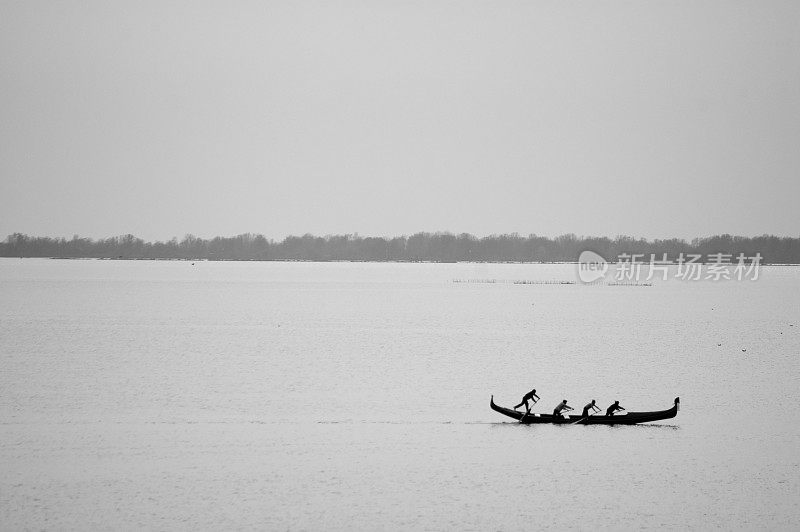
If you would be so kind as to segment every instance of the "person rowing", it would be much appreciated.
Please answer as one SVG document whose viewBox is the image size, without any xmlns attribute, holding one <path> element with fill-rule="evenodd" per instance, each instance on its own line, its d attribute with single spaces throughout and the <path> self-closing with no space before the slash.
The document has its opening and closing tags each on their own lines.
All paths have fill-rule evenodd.
<svg viewBox="0 0 800 532">
<path fill-rule="evenodd" d="M 554 410 L 552 415 L 556 418 L 560 417 L 562 411 L 571 411 L 574 409 L 568 406 L 567 405 L 567 401 L 565 398 Z"/>
<path fill-rule="evenodd" d="M 522 402 L 514 407 L 514 410 L 524 405 L 526 407 L 526 411 L 529 413 L 532 406 L 540 399 L 536 393 L 536 389 L 532 389 L 532 390 L 524 395 L 522 399 Z M 529 400 L 533 402 L 531 404 L 529 407 L 528 402 Z"/>
<path fill-rule="evenodd" d="M 616 411 L 626 410 L 625 409 L 619 405 L 619 401 L 615 401 L 606 411 L 606 416 L 612 417 Z"/>
<path fill-rule="evenodd" d="M 593 414 L 594 413 L 599 412 L 602 410 L 597 407 L 596 406 L 596 401 L 593 399 L 590 403 L 585 406 L 582 413 L 582 417 L 585 418 L 589 416 L 590 415 L 589 410 L 591 409 Z"/>
</svg>

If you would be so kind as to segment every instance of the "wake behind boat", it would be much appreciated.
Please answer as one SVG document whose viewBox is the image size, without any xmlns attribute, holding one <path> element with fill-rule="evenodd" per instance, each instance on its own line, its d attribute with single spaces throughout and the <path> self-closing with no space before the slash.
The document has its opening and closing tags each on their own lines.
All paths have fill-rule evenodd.
<svg viewBox="0 0 800 532">
<path fill-rule="evenodd" d="M 563 414 L 558 416 L 552 414 L 526 413 L 499 406 L 494 403 L 492 395 L 490 402 L 490 406 L 493 410 L 526 424 L 544 423 L 555 424 L 580 424 L 587 425 L 591 424 L 614 425 L 630 425 L 673 418 L 677 415 L 680 401 L 679 397 L 675 398 L 673 406 L 667 410 L 647 412 L 625 412 L 611 416 L 599 415 Z"/>
</svg>

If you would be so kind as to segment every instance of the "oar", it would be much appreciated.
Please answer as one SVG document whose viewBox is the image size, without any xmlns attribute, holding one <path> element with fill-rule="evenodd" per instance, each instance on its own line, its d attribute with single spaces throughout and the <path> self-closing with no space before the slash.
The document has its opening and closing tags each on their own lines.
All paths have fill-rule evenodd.
<svg viewBox="0 0 800 532">
<path fill-rule="evenodd" d="M 588 418 L 590 416 L 585 416 L 587 417 L 582 417 L 576 421 L 574 422 L 569 423 L 571 424 L 575 424 L 579 423 L 584 420 Z"/>
<path fill-rule="evenodd" d="M 566 412 L 573 411 L 575 410 L 571 408 L 565 412 L 564 410 L 560 411 L 557 416 L 554 417 L 557 419 L 563 417 L 566 419 L 569 419 L 565 416 L 567 416 L 567 413 Z M 559 420 L 558 423 L 560 423 L 563 421 Z M 575 422 L 573 422 L 568 423 L 571 424 Z"/>
<path fill-rule="evenodd" d="M 526 412 L 520 419 L 520 423 L 524 422 L 523 421 L 527 416 L 530 412 L 530 408 L 529 408 L 525 410 L 527 411 Z M 535 405 L 537 401 L 534 401 L 531 406 L 531 408 Z"/>
<path fill-rule="evenodd" d="M 588 417 L 592 417 L 597 412 L 593 411 L 588 416 L 582 417 L 576 421 L 574 422 L 569 423 L 572 424 L 576 424 L 586 419 L 588 419 Z"/>
</svg>

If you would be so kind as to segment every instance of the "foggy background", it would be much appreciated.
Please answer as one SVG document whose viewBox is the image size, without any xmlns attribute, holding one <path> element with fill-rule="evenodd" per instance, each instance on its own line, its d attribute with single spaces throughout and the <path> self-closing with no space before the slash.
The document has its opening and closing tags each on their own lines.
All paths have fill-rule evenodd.
<svg viewBox="0 0 800 532">
<path fill-rule="evenodd" d="M 500 232 L 690 238 L 717 233 L 797 235 L 800 156 L 800 5 L 796 2 L 541 2 L 196 2 L 16 2 L 0 1 L 0 239 L 15 231 L 33 235 L 102 237 L 131 233 L 148 241 L 191 233 L 203 237 L 254 232 L 273 238 L 302 233 L 396 235 L 425 231 L 469 232 L 478 235 Z"/>
</svg>

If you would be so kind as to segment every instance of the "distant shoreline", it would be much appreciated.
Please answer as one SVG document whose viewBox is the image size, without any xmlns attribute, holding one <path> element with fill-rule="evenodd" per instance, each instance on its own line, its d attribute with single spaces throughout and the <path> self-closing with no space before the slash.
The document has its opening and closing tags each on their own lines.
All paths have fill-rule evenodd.
<svg viewBox="0 0 800 532">
<path fill-rule="evenodd" d="M 289 236 L 280 241 L 268 239 L 262 235 L 246 233 L 235 236 L 205 239 L 187 235 L 181 240 L 174 238 L 166 242 L 147 242 L 130 234 L 97 240 L 75 236 L 71 239 L 30 236 L 15 232 L 0 243 L 0 257 L 29 257 L 75 259 L 88 258 L 112 260 L 205 260 L 327 262 L 386 262 L 560 264 L 577 262 L 582 253 L 589 251 L 596 257 L 612 263 L 629 261 L 663 264 L 680 262 L 717 263 L 758 262 L 762 264 L 800 264 L 800 238 L 771 236 L 744 237 L 725 234 L 688 241 L 682 239 L 648 240 L 621 235 L 613 239 L 606 237 L 579 237 L 571 233 L 551 238 L 536 235 L 502 234 L 478 238 L 466 233 L 417 233 L 409 236 L 387 237 L 363 237 L 357 234 L 317 236 L 311 235 Z"/>
<path fill-rule="evenodd" d="M 318 260 L 310 259 L 228 259 L 158 258 L 136 257 L 125 258 L 111 257 L 10 257 L 4 256 L 0 259 L 33 259 L 56 260 L 85 261 L 153 261 L 176 262 L 268 262 L 295 263 L 344 263 L 407 264 L 507 264 L 530 265 L 578 265 L 579 261 L 553 261 L 549 262 L 539 261 L 454 261 L 412 260 L 373 260 L 367 259 L 363 260 L 355 259 Z M 800 263 L 763 263 L 760 267 L 773 266 L 799 267 Z M 700 261 L 695 263 L 706 265 L 716 263 L 704 261 Z M 621 264 L 621 261 L 608 261 L 609 265 Z M 637 263 L 648 267 L 648 261 Z M 736 262 L 731 262 L 728 266 L 735 266 Z M 670 264 L 670 266 L 677 266 L 677 264 Z"/>
</svg>

